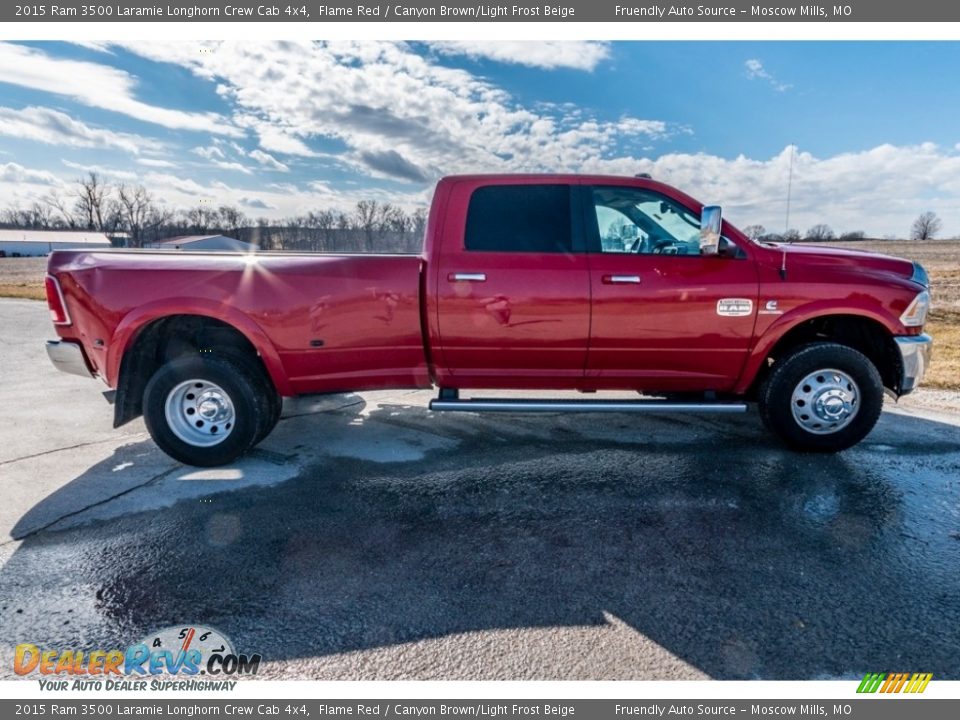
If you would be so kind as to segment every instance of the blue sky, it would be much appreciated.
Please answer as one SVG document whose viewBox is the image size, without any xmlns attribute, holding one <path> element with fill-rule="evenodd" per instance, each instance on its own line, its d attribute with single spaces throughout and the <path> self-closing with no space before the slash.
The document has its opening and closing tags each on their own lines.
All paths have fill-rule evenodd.
<svg viewBox="0 0 960 720">
<path fill-rule="evenodd" d="M 861 229 L 877 235 L 904 234 L 914 216 L 931 208 L 943 216 L 946 235 L 960 235 L 960 95 L 950 79 L 960 75 L 960 43 L 816 42 L 655 42 L 263 43 L 0 43 L 0 204 L 26 204 L 52 194 L 69 195 L 71 182 L 91 168 L 117 183 L 144 184 L 159 199 L 179 208 L 205 201 L 239 204 L 249 216 L 284 216 L 327 207 L 347 207 L 367 196 L 411 207 L 424 203 L 437 176 L 459 172 L 569 171 L 623 174 L 649 172 L 709 202 L 724 202 L 732 221 L 783 230 L 789 156 L 794 155 L 792 226 L 802 229 L 824 221 L 839 231 Z"/>
</svg>

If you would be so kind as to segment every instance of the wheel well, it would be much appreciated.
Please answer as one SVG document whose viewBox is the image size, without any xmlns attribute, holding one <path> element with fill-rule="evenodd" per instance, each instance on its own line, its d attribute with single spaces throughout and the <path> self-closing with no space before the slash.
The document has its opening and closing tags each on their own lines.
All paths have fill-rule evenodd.
<svg viewBox="0 0 960 720">
<path fill-rule="evenodd" d="M 899 394 L 901 378 L 901 359 L 896 344 L 888 330 L 880 323 L 868 318 L 852 315 L 830 315 L 811 319 L 797 325 L 780 338 L 769 353 L 756 378 L 750 392 L 753 397 L 772 366 L 782 357 L 797 347 L 808 343 L 829 341 L 850 347 L 862 353 L 874 364 L 881 376 L 884 386 L 895 394 Z"/>
<path fill-rule="evenodd" d="M 154 320 L 139 331 L 122 358 L 115 400 L 114 427 L 118 427 L 142 414 L 143 394 L 147 384 L 157 369 L 166 362 L 188 354 L 217 353 L 243 357 L 254 362 L 262 370 L 266 381 L 270 383 L 270 378 L 255 347 L 241 332 L 231 325 L 209 317 L 193 315 L 176 315 Z"/>
</svg>

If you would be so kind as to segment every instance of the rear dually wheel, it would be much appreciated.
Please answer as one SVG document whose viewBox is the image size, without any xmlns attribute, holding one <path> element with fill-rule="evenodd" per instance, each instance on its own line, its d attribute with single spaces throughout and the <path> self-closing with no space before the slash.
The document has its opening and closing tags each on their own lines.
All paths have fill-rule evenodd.
<svg viewBox="0 0 960 720">
<path fill-rule="evenodd" d="M 184 464 L 205 467 L 227 464 L 242 455 L 259 440 L 271 418 L 267 414 L 270 403 L 265 394 L 270 391 L 260 373 L 253 372 L 247 364 L 228 357 L 192 355 L 178 358 L 163 365 L 156 371 L 146 386 L 143 405 L 146 426 L 155 442 L 166 453 Z"/>
</svg>

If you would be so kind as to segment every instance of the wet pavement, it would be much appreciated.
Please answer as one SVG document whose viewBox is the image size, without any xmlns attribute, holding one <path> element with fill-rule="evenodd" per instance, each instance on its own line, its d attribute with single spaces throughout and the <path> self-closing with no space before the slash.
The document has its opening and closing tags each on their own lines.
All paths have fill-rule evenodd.
<svg viewBox="0 0 960 720">
<path fill-rule="evenodd" d="M 2 301 L 0 351 L 17 369 L 0 391 L 0 525 L 0 675 L 9 676 L 11 647 L 25 641 L 48 647 L 121 648 L 166 625 L 199 624 L 219 629 L 241 652 L 263 654 L 262 677 L 341 679 L 444 678 L 825 679 L 891 671 L 932 672 L 937 679 L 960 678 L 960 434 L 957 418 L 921 412 L 885 412 L 876 430 L 858 447 L 833 457 L 788 453 L 762 429 L 756 416 L 530 416 L 431 414 L 425 408 L 429 393 L 383 392 L 313 398 L 287 403 L 280 427 L 257 451 L 230 468 L 202 471 L 177 465 L 154 448 L 139 421 L 117 432 L 96 383 L 57 374 L 47 363 L 41 343 L 49 331 L 42 304 Z M 46 388 L 34 402 L 23 403 L 30 386 Z"/>
</svg>

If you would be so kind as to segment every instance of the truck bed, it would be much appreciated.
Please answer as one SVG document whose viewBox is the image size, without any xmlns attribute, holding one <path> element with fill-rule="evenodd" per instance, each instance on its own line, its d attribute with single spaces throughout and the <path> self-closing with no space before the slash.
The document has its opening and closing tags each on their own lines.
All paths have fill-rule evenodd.
<svg viewBox="0 0 960 720">
<path fill-rule="evenodd" d="M 62 338 L 81 341 L 94 370 L 112 387 L 116 384 L 121 356 L 132 335 L 151 318 L 181 314 L 205 314 L 236 326 L 260 349 L 265 338 L 268 350 L 261 355 L 280 392 L 286 395 L 337 390 L 429 386 L 429 378 L 421 333 L 420 286 L 422 259 L 415 255 L 372 255 L 260 253 L 255 254 L 133 250 L 59 251 L 51 255 L 49 270 L 61 283 L 74 323 L 58 329 Z"/>
</svg>

